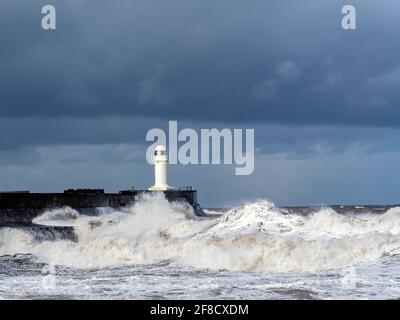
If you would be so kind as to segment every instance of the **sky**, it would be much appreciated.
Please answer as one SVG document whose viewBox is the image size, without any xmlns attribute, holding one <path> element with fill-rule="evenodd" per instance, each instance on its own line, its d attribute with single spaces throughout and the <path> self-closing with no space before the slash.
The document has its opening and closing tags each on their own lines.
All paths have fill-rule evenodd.
<svg viewBox="0 0 400 320">
<path fill-rule="evenodd" d="M 375 204 L 400 203 L 400 176 L 398 168 L 400 157 L 400 42 L 396 40 L 400 32 L 400 2 L 395 0 L 328 0 L 282 0 L 278 1 L 260 0 L 122 0 L 116 1 L 96 0 L 1 0 L 0 9 L 0 190 L 60 191 L 74 187 L 103 188 L 111 192 L 134 186 L 139 190 L 153 185 L 153 168 L 145 161 L 145 152 L 150 143 L 144 139 L 151 128 L 167 128 L 169 120 L 178 120 L 178 128 L 228 128 L 255 129 L 255 172 L 249 176 L 236 176 L 234 165 L 170 165 L 168 182 L 175 187 L 191 185 L 198 189 L 200 202 L 204 207 L 230 206 L 266 198 L 280 205 Z M 41 26 L 41 7 L 50 3 L 56 8 L 57 30 L 44 31 Z M 357 30 L 343 30 L 341 8 L 347 4 L 353 4 L 357 11 Z"/>
</svg>

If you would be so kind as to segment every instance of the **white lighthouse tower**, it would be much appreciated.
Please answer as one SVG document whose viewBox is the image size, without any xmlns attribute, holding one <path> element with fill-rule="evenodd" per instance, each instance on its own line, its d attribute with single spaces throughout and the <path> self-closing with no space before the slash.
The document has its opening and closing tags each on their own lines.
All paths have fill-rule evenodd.
<svg viewBox="0 0 400 320">
<path fill-rule="evenodd" d="M 173 189 L 172 187 L 167 184 L 167 171 L 168 159 L 166 151 L 166 147 L 162 145 L 158 145 L 155 149 L 154 155 L 155 177 L 155 182 L 154 186 L 150 187 L 149 190 L 152 191 L 164 191 Z"/>
</svg>

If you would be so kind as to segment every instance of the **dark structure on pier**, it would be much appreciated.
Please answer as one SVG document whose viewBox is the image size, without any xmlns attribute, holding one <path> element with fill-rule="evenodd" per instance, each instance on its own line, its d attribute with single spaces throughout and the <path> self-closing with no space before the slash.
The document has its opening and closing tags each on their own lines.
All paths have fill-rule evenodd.
<svg viewBox="0 0 400 320">
<path fill-rule="evenodd" d="M 47 210 L 66 207 L 69 207 L 84 215 L 97 215 L 97 209 L 102 207 L 119 208 L 132 205 L 143 195 L 149 193 L 163 193 L 166 199 L 171 202 L 184 202 L 192 206 L 195 214 L 200 215 L 204 214 L 197 202 L 197 192 L 189 187 L 183 190 L 150 191 L 146 190 L 128 190 L 117 193 L 105 193 L 103 189 L 69 189 L 64 191 L 64 193 L 31 193 L 28 191 L 4 192 L 0 192 L 0 226 L 22 226 L 31 224 L 33 219 Z"/>
</svg>

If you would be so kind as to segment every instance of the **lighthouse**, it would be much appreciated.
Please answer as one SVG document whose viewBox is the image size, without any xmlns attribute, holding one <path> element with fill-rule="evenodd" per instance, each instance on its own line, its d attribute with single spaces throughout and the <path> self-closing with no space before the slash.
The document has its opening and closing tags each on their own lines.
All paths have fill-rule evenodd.
<svg viewBox="0 0 400 320">
<path fill-rule="evenodd" d="M 150 187 L 149 190 L 152 191 L 164 191 L 173 189 L 172 187 L 167 184 L 167 172 L 168 158 L 166 152 L 166 147 L 162 145 L 158 145 L 155 149 L 154 154 L 154 160 L 153 160 L 155 168 L 155 182 L 154 186 Z"/>
</svg>

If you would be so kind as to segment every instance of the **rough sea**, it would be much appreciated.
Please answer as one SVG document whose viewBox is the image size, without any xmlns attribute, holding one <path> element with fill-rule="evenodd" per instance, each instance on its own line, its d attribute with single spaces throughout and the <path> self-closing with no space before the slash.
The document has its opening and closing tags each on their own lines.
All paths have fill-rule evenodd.
<svg viewBox="0 0 400 320">
<path fill-rule="evenodd" d="M 38 235 L 34 229 L 0 228 L 0 299 L 396 299 L 400 298 L 400 207 L 368 207 L 358 206 L 307 208 L 278 208 L 268 201 L 262 200 L 227 210 L 206 210 L 210 217 L 196 217 L 188 206 L 168 202 L 160 196 L 144 197 L 132 207 L 120 210 L 100 209 L 97 216 L 82 216 L 70 208 L 57 209 L 44 213 L 33 221 L 39 225 L 72 227 L 62 231 L 49 229 Z"/>
</svg>

